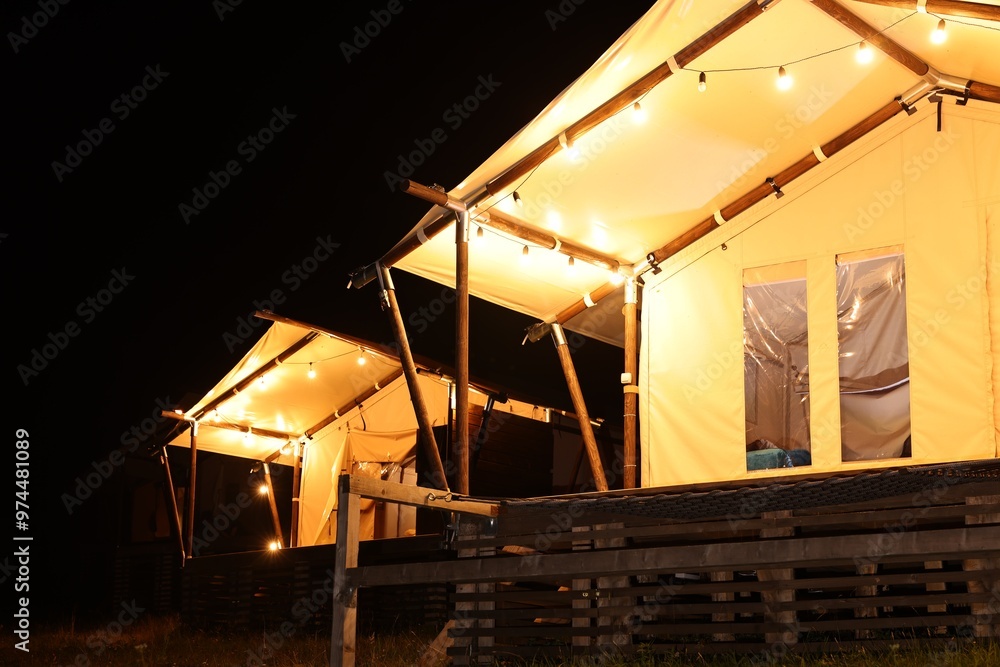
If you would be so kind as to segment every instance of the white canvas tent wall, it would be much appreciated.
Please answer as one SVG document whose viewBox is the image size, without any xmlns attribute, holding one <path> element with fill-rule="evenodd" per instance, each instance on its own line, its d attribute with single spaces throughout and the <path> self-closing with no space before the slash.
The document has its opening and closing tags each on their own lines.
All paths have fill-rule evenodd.
<svg viewBox="0 0 1000 667">
<path fill-rule="evenodd" d="M 804 262 L 808 285 L 813 456 L 810 473 L 898 464 L 898 460 L 845 463 L 841 457 L 834 266 L 839 254 L 903 245 L 908 283 L 906 312 L 911 364 L 912 463 L 996 457 L 994 352 L 1000 308 L 992 283 L 998 184 L 997 104 L 1000 100 L 1000 36 L 997 3 L 948 3 L 948 16 L 932 15 L 933 1 L 902 9 L 875 2 L 784 0 L 780 2 L 685 2 L 660 0 L 593 65 L 482 165 L 447 194 L 486 229 L 483 247 L 470 249 L 469 284 L 473 294 L 549 322 L 607 284 L 608 271 L 577 261 L 575 276 L 566 276 L 566 252 L 532 247 L 532 266 L 515 272 L 526 241 L 492 228 L 488 212 L 498 211 L 529 229 L 599 251 L 644 280 L 640 390 L 644 486 L 746 478 L 742 345 L 743 270 L 782 262 Z M 435 205 L 396 249 L 420 236 L 420 247 L 394 262 L 397 267 L 449 284 L 456 259 L 452 233 L 422 233 L 451 211 Z M 620 320 L 590 309 L 565 324 L 597 338 L 620 345 Z M 854 62 L 862 38 L 880 49 L 866 66 Z M 927 38 L 942 17 L 947 19 L 948 40 L 936 45 Z M 791 90 L 780 91 L 773 85 L 780 65 L 796 80 Z M 646 118 L 641 124 L 631 116 L 636 100 Z M 949 305 L 964 285 L 975 293 Z M 928 99 L 937 91 L 945 93 L 941 106 Z M 699 72 L 706 72 L 706 90 L 698 91 Z"/>
<path fill-rule="evenodd" d="M 287 465 L 293 464 L 296 445 L 302 449 L 302 467 L 298 531 L 300 547 L 334 541 L 335 531 L 330 529 L 330 518 L 335 522 L 337 476 L 360 463 L 380 469 L 407 469 L 412 473 L 417 443 L 417 423 L 398 357 L 367 342 L 307 324 L 282 319 L 274 322 L 233 369 L 184 414 L 199 421 L 196 449 L 260 461 L 268 460 Z M 448 425 L 450 379 L 423 363 L 418 378 L 434 426 Z M 544 421 L 552 416 L 549 409 L 511 398 L 505 403 L 496 403 L 493 410 Z M 470 391 L 470 404 L 484 406 L 489 389 L 478 385 Z M 176 434 L 167 444 L 190 449 L 190 430 Z M 414 484 L 416 474 L 408 474 L 404 480 Z"/>
</svg>

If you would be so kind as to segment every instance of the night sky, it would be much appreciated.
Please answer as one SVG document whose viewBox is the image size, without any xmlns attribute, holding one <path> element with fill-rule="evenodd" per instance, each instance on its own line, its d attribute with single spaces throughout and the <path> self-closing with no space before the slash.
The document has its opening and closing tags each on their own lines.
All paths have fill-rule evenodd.
<svg viewBox="0 0 1000 667">
<path fill-rule="evenodd" d="M 26 430 L 30 444 L 27 491 L 29 529 L 12 533 L 31 536 L 31 607 L 37 619 L 100 608 L 119 531 L 116 451 L 127 447 L 135 437 L 150 445 L 141 428 L 168 406 L 187 407 L 216 383 L 251 347 L 268 325 L 249 316 L 257 307 L 383 344 L 392 338 L 374 288 L 347 290 L 349 271 L 374 261 L 412 228 L 429 205 L 389 188 L 387 173 L 400 172 L 399 156 L 426 147 L 412 179 L 452 188 L 563 90 L 650 6 L 651 1 L 585 2 L 361 2 L 313 3 L 207 0 L 195 3 L 16 0 L 4 4 L 5 175 L 0 243 L 9 405 L 2 413 L 8 438 Z M 533 320 L 478 301 L 472 306 L 471 374 L 571 410 L 554 349 L 546 342 L 521 346 L 523 331 Z M 575 353 L 591 415 L 620 420 L 621 351 L 593 340 Z M 449 310 L 412 339 L 415 352 L 452 364 L 453 313 Z M 404 317 L 440 294 L 442 287 L 397 271 L 394 275 Z M 88 498 L 66 507 L 80 480 L 102 468 L 109 473 Z M 16 573 L 5 567 L 1 575 L 7 599 L 13 599 Z M 488 92 L 473 111 L 459 105 L 477 90 Z M 10 442 L 7 463 L 16 480 L 17 443 Z M 21 542 L 0 551 L 3 565 Z"/>
</svg>

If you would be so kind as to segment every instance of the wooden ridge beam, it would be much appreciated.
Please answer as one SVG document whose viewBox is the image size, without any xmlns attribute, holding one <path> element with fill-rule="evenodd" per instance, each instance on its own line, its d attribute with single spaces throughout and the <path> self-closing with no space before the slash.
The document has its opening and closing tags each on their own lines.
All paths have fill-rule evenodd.
<svg viewBox="0 0 1000 667">
<path fill-rule="evenodd" d="M 821 162 L 814 153 L 810 153 L 759 186 L 722 208 L 720 214 L 723 220 L 729 220 L 747 210 L 755 204 L 775 193 L 775 187 L 781 188 L 804 174 Z M 828 159 L 872 130 L 886 122 L 906 107 L 900 98 L 895 98 L 877 111 L 822 146 L 820 150 Z M 707 235 L 721 226 L 715 216 L 704 220 L 647 256 L 649 263 L 654 266 L 664 261 Z"/>
<path fill-rule="evenodd" d="M 671 76 L 673 72 L 668 60 L 657 66 L 567 128 L 564 133 L 567 139 L 573 140 L 629 106 L 646 94 L 657 85 Z M 751 0 L 733 14 L 680 50 L 673 59 L 679 68 L 684 67 L 764 12 L 765 7 L 756 0 Z M 488 195 L 497 196 L 512 186 L 561 149 L 560 141 L 558 136 L 547 141 L 485 185 Z"/>
<path fill-rule="evenodd" d="M 990 5 L 964 0 L 927 0 L 925 7 L 927 13 L 947 16 L 995 21 L 1000 21 L 1000 6 Z M 868 4 L 906 10 L 914 10 L 918 4 L 912 0 L 856 0 Z"/>
</svg>

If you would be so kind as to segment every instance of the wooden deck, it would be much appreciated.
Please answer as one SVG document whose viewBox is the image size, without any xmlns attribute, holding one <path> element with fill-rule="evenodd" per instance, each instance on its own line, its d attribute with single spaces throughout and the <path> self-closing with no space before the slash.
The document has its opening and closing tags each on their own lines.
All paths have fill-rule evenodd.
<svg viewBox="0 0 1000 667">
<path fill-rule="evenodd" d="M 767 659 L 791 652 L 938 644 L 944 651 L 967 638 L 997 637 L 1000 624 L 1000 497 L 996 466 L 989 465 L 965 474 L 952 468 L 865 479 L 865 493 L 850 489 L 851 480 L 829 483 L 847 493 L 842 503 L 803 502 L 808 507 L 795 507 L 796 489 L 762 487 L 731 497 L 707 491 L 704 499 L 656 490 L 636 490 L 632 498 L 607 503 L 627 493 L 591 494 L 527 503 L 442 497 L 439 491 L 382 485 L 376 490 L 346 476 L 341 481 L 341 507 L 352 507 L 362 495 L 454 511 L 452 550 L 457 559 L 358 566 L 348 511 L 341 515 L 333 631 L 333 665 L 353 665 L 359 590 L 382 586 L 453 583 L 449 653 L 455 665 L 489 664 L 505 656 L 566 656 L 615 652 L 696 653 L 741 652 Z M 728 510 L 715 516 L 710 509 L 691 519 L 667 518 L 684 502 L 697 510 L 700 501 Z M 803 485 L 799 498 L 823 498 L 830 489 Z M 883 482 L 884 491 L 866 487 Z"/>
</svg>

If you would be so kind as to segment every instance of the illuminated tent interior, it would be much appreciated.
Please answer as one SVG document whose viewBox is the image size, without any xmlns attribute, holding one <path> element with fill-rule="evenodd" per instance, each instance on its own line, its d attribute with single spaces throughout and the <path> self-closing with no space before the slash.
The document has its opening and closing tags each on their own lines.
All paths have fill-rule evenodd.
<svg viewBox="0 0 1000 667">
<path fill-rule="evenodd" d="M 622 302 L 640 303 L 637 374 L 623 380 L 627 394 L 637 395 L 641 486 L 652 487 L 997 457 L 994 362 L 1000 346 L 1000 301 L 995 260 L 1000 197 L 1000 3 L 815 0 L 678 2 L 661 0 L 530 122 L 458 184 L 446 191 L 409 181 L 400 188 L 433 204 L 413 229 L 379 262 L 448 285 L 456 285 L 456 219 L 468 228 L 470 294 L 538 318 L 541 335 L 553 323 L 627 349 Z"/>
<path fill-rule="evenodd" d="M 271 484 L 260 472 L 277 463 L 294 471 L 290 534 L 278 535 L 281 546 L 306 546 L 335 542 L 337 495 L 336 481 L 341 473 L 348 472 L 414 485 L 418 479 L 418 426 L 400 359 L 393 351 L 346 335 L 268 313 L 257 314 L 272 321 L 263 335 L 232 370 L 195 404 L 176 416 L 178 427 L 168 442 L 171 459 L 189 461 L 192 435 L 191 420 L 197 420 L 196 450 L 246 459 L 259 472 L 256 478 Z M 581 445 L 572 415 L 514 397 L 478 381 L 471 384 L 471 403 L 479 413 L 490 407 L 478 462 L 479 477 L 472 480 L 483 490 L 540 488 L 544 494 L 562 486 L 572 489 L 584 472 L 572 462 L 580 457 Z M 418 530 L 416 508 L 369 502 L 363 507 L 361 533 L 363 539 L 412 535 Z M 422 358 L 417 364 L 418 382 L 434 426 L 446 429 L 455 384 L 447 369 Z M 491 480 L 499 464 L 489 454 L 504 443 L 505 428 L 536 438 L 523 444 L 537 453 L 537 460 L 514 481 Z M 199 502 L 212 509 L 213 479 L 195 480 Z M 258 488 L 241 484 L 244 491 L 255 495 Z M 188 551 L 197 556 L 195 541 Z M 268 500 L 276 498 L 271 486 Z M 174 480 L 179 487 L 189 480 Z M 275 519 L 276 534 L 282 522 Z"/>
</svg>

